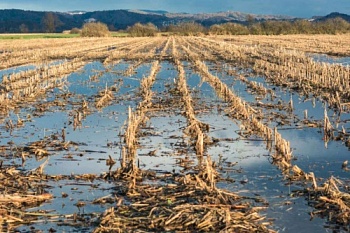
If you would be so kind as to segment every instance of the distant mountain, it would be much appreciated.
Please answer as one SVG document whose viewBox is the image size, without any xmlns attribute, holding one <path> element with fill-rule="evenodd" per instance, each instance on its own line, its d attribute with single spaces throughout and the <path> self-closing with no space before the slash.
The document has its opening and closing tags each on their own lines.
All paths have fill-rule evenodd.
<svg viewBox="0 0 350 233">
<path fill-rule="evenodd" d="M 131 12 L 145 14 L 153 14 L 164 15 L 168 13 L 167 11 L 157 10 L 128 10 Z"/>
<path fill-rule="evenodd" d="M 168 20 L 168 18 L 162 15 L 156 14 L 150 14 L 138 13 L 132 12 L 128 10 L 112 10 L 108 11 L 100 11 L 88 12 L 82 15 L 80 19 L 85 20 L 91 18 L 93 18 L 108 25 L 110 29 L 115 30 L 125 29 L 129 26 L 131 26 L 138 22 L 145 24 L 150 22 L 160 27 L 163 25 L 163 22 Z"/>
<path fill-rule="evenodd" d="M 165 14 L 167 17 L 172 18 L 185 18 L 195 20 L 206 20 L 214 18 L 215 19 L 221 19 L 225 21 L 229 21 L 233 20 L 238 21 L 246 21 L 247 17 L 250 16 L 256 19 L 257 20 L 269 20 L 273 19 L 278 20 L 284 20 L 288 19 L 289 20 L 294 18 L 289 16 L 275 15 L 260 15 L 244 13 L 240 12 L 228 11 L 227 12 L 207 13 L 190 14 L 186 13 L 169 13 Z"/>
<path fill-rule="evenodd" d="M 142 23 L 146 23 L 150 22 L 160 27 L 165 22 L 169 20 L 168 18 L 160 14 L 150 13 L 137 13 L 126 10 L 95 11 L 93 12 L 74 11 L 68 12 L 52 12 L 28 11 L 13 9 L 8 10 L 0 10 L 0 33 L 34 32 L 46 32 L 45 18 L 48 13 L 54 18 L 55 32 L 61 32 L 65 30 L 69 30 L 75 27 L 80 28 L 86 21 L 98 21 L 107 24 L 110 30 L 117 30 L 124 29 L 138 22 Z"/>
<path fill-rule="evenodd" d="M 227 12 L 207 13 L 190 14 L 186 13 L 168 13 L 164 15 L 174 21 L 192 21 L 203 24 L 205 26 L 210 26 L 214 24 L 218 24 L 230 22 L 241 23 L 245 23 L 248 17 L 250 17 L 257 21 L 274 20 L 293 20 L 294 18 L 289 16 L 275 15 L 260 15 L 244 13 L 240 12 L 228 11 Z"/>
<path fill-rule="evenodd" d="M 45 12 L 26 11 L 13 9 L 11 10 L 0 10 L 0 31 L 1 33 L 8 32 L 18 32 L 20 31 L 20 27 L 22 24 L 25 25 L 28 30 L 32 32 L 38 32 L 42 31 L 42 27 L 41 22 L 45 14 Z"/>
<path fill-rule="evenodd" d="M 68 11 L 67 13 L 71 15 L 82 14 L 86 13 L 86 11 L 81 11 L 75 10 L 77 11 Z"/>
<path fill-rule="evenodd" d="M 328 15 L 324 16 L 316 16 L 312 18 L 316 21 L 325 21 L 329 19 L 340 18 L 344 19 L 345 20 L 350 23 L 350 15 L 339 13 L 337 12 L 333 12 Z"/>
</svg>

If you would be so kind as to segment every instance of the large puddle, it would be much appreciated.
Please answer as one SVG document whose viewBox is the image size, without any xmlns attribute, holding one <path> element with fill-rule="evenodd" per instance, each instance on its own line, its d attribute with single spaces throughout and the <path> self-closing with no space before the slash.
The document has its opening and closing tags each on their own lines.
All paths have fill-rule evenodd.
<svg viewBox="0 0 350 233">
<path fill-rule="evenodd" d="M 47 190 L 56 197 L 50 202 L 29 210 L 34 212 L 43 211 L 50 215 L 57 215 L 56 219 L 49 218 L 30 225 L 25 225 L 18 228 L 18 232 L 29 232 L 35 228 L 46 232 L 52 228 L 60 232 L 91 232 L 96 225 L 97 216 L 114 204 L 93 204 L 93 200 L 113 194 L 113 189 L 117 184 L 108 180 L 96 179 L 88 181 L 69 179 L 70 176 L 89 174 L 101 175 L 109 171 L 106 161 L 110 156 L 118 162 L 111 169 L 119 166 L 122 137 L 129 106 L 134 110 L 140 99 L 138 92 L 141 79 L 148 76 L 151 64 L 145 63 L 137 67 L 132 76 L 124 76 L 124 72 L 133 62 L 123 61 L 107 70 L 100 62 L 89 63 L 82 71 L 69 75 L 67 87 L 63 89 L 55 89 L 46 96 L 45 103 L 59 99 L 67 102 L 64 106 L 51 106 L 39 115 L 34 114 L 36 106 L 29 106 L 11 114 L 6 118 L 15 122 L 18 116 L 23 119 L 27 119 L 22 127 L 6 131 L 6 120 L 1 125 L 1 144 L 22 147 L 65 130 L 66 140 L 74 142 L 76 146 L 64 151 L 50 151 L 48 165 L 44 168 L 47 175 L 63 175 L 68 178 L 56 182 L 50 181 Z M 192 71 L 190 64 L 185 63 L 188 86 L 193 99 L 197 118 L 210 126 L 209 137 L 219 140 L 206 151 L 216 162 L 224 180 L 219 183 L 219 187 L 259 200 L 268 208 L 261 214 L 273 220 L 273 228 L 281 232 L 323 232 L 326 220 L 315 217 L 311 222 L 309 213 L 312 209 L 304 198 L 293 195 L 294 191 L 304 188 L 296 184 L 291 184 L 285 180 L 280 170 L 272 164 L 270 154 L 264 142 L 258 139 L 250 140 L 240 136 L 239 122 L 229 118 L 225 111 L 226 104 L 216 94 L 210 85 L 202 80 L 200 76 Z M 300 96 L 282 88 L 266 83 L 263 77 L 248 77 L 248 80 L 259 82 L 265 87 L 273 90 L 275 98 L 266 97 L 258 98 L 263 104 L 287 105 L 292 98 L 294 104 L 292 113 L 276 108 L 261 110 L 273 120 L 264 122 L 271 127 L 276 127 L 285 139 L 290 141 L 295 159 L 293 162 L 306 172 L 313 171 L 317 177 L 325 179 L 334 176 L 348 183 L 349 173 L 342 169 L 342 163 L 349 157 L 349 151 L 342 141 L 329 141 L 326 149 L 321 127 L 310 128 L 303 126 L 300 122 L 304 117 L 305 110 L 308 110 L 308 118 L 322 123 L 325 105 L 317 98 Z M 182 109 L 173 109 L 169 106 L 163 109 L 152 112 L 146 126 L 142 128 L 143 135 L 140 139 L 138 154 L 139 165 L 142 169 L 151 170 L 159 173 L 184 172 L 187 167 L 178 162 L 186 149 L 190 150 L 187 156 L 191 159 L 194 155 L 183 135 L 183 131 L 186 126 L 186 119 L 181 115 Z M 174 98 L 168 92 L 173 86 L 178 74 L 173 65 L 163 61 L 152 90 L 154 92 L 153 101 L 160 103 Z M 223 67 L 223 72 L 212 71 L 239 96 L 247 102 L 253 104 L 256 100 L 257 95 L 249 91 L 247 85 L 234 76 L 229 76 Z M 121 85 L 111 104 L 98 111 L 94 109 L 92 101 L 99 92 L 114 85 Z M 20 170 L 29 171 L 43 163 L 46 159 L 27 159 L 23 165 L 20 158 L 10 154 L 3 158 L 4 164 L 18 166 Z M 84 117 L 80 126 L 74 129 L 72 124 L 74 111 L 86 100 L 91 107 L 91 111 Z M 349 129 L 349 114 L 344 113 L 339 116 L 329 109 L 328 114 L 334 127 Z M 316 60 L 326 62 L 349 64 L 349 59 L 333 59 L 317 55 Z M 79 215 L 84 221 L 85 226 L 74 225 L 74 221 L 66 222 L 67 216 Z M 3 73 L 18 72 L 19 68 L 1 72 Z M 280 118 L 276 117 L 276 113 L 281 114 Z M 82 201 L 84 206 L 78 206 Z"/>
</svg>

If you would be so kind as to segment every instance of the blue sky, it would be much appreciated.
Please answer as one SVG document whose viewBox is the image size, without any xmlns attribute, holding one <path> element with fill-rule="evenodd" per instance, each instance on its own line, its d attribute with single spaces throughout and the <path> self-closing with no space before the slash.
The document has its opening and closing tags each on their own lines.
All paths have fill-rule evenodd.
<svg viewBox="0 0 350 233">
<path fill-rule="evenodd" d="M 317 15 L 325 15 L 334 12 L 350 14 L 350 0 L 115 0 L 65 0 L 0 0 L 0 9 L 13 9 L 58 11 L 81 10 L 91 11 L 100 10 L 127 9 L 136 9 L 165 10 L 171 12 L 182 12 L 193 13 L 208 12 L 231 11 L 238 11 L 248 13 L 261 14 L 288 15 L 298 17 L 309 17 Z"/>
</svg>

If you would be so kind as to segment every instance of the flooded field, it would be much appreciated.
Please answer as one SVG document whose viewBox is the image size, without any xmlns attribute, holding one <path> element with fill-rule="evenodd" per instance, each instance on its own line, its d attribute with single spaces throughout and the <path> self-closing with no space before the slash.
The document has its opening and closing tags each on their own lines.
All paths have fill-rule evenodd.
<svg viewBox="0 0 350 233">
<path fill-rule="evenodd" d="M 242 37 L 187 37 L 60 39 L 13 40 L 0 43 L 0 105 L 1 113 L 0 128 L 0 180 L 0 214 L 1 232 L 304 232 L 349 232 L 350 186 L 348 161 L 350 144 L 350 53 L 317 49 L 317 44 L 324 48 L 331 47 L 332 39 L 313 36 L 313 46 L 301 46 L 305 36 L 287 38 L 246 36 Z M 332 38 L 341 46 L 349 42 L 347 35 Z"/>
</svg>

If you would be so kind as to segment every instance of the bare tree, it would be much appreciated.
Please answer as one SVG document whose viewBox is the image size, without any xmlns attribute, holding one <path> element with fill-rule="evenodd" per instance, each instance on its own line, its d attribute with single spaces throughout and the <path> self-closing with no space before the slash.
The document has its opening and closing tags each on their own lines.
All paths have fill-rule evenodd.
<svg viewBox="0 0 350 233">
<path fill-rule="evenodd" d="M 247 22 L 249 27 L 253 25 L 255 22 L 255 17 L 253 15 L 249 14 L 246 16 L 246 20 Z"/>
<path fill-rule="evenodd" d="M 26 24 L 21 24 L 19 27 L 20 32 L 23 33 L 28 33 L 29 31 L 29 30 Z"/>
<path fill-rule="evenodd" d="M 154 24 L 150 23 L 146 24 L 137 23 L 132 26 L 127 28 L 128 33 L 132 36 L 156 36 L 158 31 L 158 29 Z"/>
<path fill-rule="evenodd" d="M 81 36 L 84 37 L 106 37 L 110 36 L 110 32 L 106 24 L 99 22 L 90 22 L 92 23 L 87 23 L 83 25 L 83 27 L 81 31 Z"/>
<path fill-rule="evenodd" d="M 55 32 L 55 27 L 56 29 L 55 22 L 55 18 L 53 13 L 51 12 L 46 12 L 44 16 L 42 21 L 43 25 L 43 27 L 44 31 L 50 33 Z"/>
</svg>

